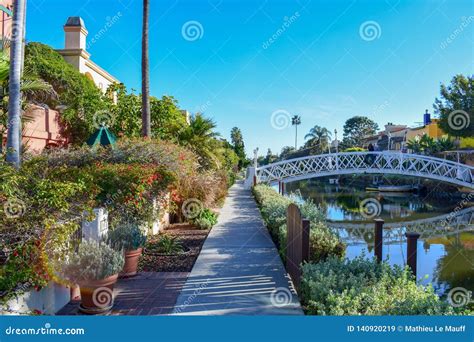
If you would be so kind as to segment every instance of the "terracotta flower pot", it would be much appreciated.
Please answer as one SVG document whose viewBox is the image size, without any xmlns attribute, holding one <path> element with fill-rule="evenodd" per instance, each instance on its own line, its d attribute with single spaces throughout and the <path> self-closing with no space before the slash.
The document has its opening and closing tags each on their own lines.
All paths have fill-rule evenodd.
<svg viewBox="0 0 474 342">
<path fill-rule="evenodd" d="M 81 296 L 81 304 L 79 308 L 81 312 L 88 314 L 98 314 L 108 312 L 113 306 L 113 289 L 118 277 L 117 274 L 101 280 L 92 280 L 79 283 Z"/>
<path fill-rule="evenodd" d="M 137 274 L 137 270 L 139 259 L 142 254 L 142 248 L 138 248 L 137 250 L 127 251 L 125 253 L 125 261 L 123 269 L 119 276 L 122 278 L 128 277 L 132 277 Z"/>
</svg>

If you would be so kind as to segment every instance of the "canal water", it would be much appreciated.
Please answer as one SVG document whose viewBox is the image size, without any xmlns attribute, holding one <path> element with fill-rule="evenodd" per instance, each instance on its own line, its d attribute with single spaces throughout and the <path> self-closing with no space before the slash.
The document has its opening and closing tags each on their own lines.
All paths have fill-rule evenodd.
<svg viewBox="0 0 474 342">
<path fill-rule="evenodd" d="M 437 182 L 425 181 L 420 184 L 417 179 L 404 178 L 364 176 L 345 176 L 337 179 L 321 178 L 287 184 L 286 193 L 295 193 L 303 199 L 310 199 L 320 206 L 327 218 L 329 224 L 347 245 L 347 258 L 353 258 L 362 254 L 372 257 L 374 244 L 373 237 L 374 226 L 373 221 L 377 217 L 385 220 L 383 258 L 392 264 L 406 265 L 406 245 L 405 232 L 417 232 L 421 235 L 418 241 L 418 277 L 420 284 L 432 283 L 437 293 L 441 295 L 448 293 L 450 289 L 461 287 L 469 291 L 474 291 L 474 193 L 460 193 L 457 189 Z M 403 184 L 422 185 L 426 191 L 419 193 L 398 193 L 378 192 L 367 190 L 375 187 L 377 183 L 402 185 Z"/>
</svg>

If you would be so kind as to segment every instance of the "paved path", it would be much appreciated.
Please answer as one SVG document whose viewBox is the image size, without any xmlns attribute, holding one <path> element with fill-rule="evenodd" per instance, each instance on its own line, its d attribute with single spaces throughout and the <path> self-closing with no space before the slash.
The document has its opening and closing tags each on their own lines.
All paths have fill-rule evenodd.
<svg viewBox="0 0 474 342">
<path fill-rule="evenodd" d="M 250 191 L 243 188 L 243 183 L 239 182 L 232 187 L 220 214 L 218 224 L 212 229 L 190 274 L 177 300 L 174 313 L 182 315 L 299 315 L 303 314 L 297 297 L 276 249 L 266 228 L 263 223 L 258 209 Z"/>
<path fill-rule="evenodd" d="M 128 278 L 119 280 L 114 289 L 114 308 L 105 315 L 164 315 L 172 313 L 178 296 L 182 288 L 189 273 L 185 272 L 140 272 L 136 277 Z M 80 301 L 73 300 L 57 313 L 59 315 L 81 315 L 78 309 Z"/>
</svg>

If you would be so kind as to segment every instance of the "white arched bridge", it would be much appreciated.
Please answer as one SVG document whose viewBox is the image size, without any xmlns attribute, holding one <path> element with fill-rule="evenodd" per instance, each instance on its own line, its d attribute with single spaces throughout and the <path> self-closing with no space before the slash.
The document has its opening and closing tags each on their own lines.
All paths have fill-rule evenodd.
<svg viewBox="0 0 474 342">
<path fill-rule="evenodd" d="M 391 174 L 418 177 L 436 180 L 468 188 L 474 189 L 474 167 L 438 158 L 420 155 L 386 151 L 388 152 L 352 152 L 315 155 L 282 161 L 251 169 L 248 175 L 247 183 L 269 183 L 277 181 L 288 182 L 320 177 L 350 174 Z"/>
</svg>

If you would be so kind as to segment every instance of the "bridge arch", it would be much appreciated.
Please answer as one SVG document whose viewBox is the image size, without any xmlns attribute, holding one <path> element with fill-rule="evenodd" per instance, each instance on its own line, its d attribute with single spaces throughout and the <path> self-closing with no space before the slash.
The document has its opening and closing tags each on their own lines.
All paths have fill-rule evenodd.
<svg viewBox="0 0 474 342">
<path fill-rule="evenodd" d="M 432 179 L 467 188 L 474 189 L 474 167 L 439 158 L 398 152 L 348 152 L 344 153 L 335 153 L 309 156 L 277 162 L 254 169 L 253 175 L 249 172 L 249 176 L 255 176 L 254 183 L 270 183 L 276 181 L 290 182 L 312 178 L 350 174 L 389 174 L 402 175 Z"/>
</svg>

